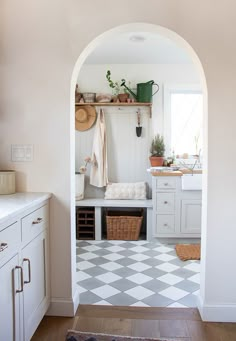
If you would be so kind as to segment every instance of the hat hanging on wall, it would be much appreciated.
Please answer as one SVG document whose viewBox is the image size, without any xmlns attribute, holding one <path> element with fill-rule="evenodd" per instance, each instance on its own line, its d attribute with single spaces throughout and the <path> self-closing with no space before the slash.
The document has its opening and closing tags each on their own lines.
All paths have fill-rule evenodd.
<svg viewBox="0 0 236 341">
<path fill-rule="evenodd" d="M 79 131 L 83 131 L 87 130 L 92 127 L 96 119 L 96 111 L 94 107 L 87 105 L 79 107 L 80 108 L 75 111 L 75 129 Z"/>
</svg>

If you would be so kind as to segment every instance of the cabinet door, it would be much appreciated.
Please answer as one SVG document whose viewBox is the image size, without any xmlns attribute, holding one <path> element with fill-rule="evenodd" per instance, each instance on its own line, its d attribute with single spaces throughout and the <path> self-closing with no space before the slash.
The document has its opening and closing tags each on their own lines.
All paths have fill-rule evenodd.
<svg viewBox="0 0 236 341">
<path fill-rule="evenodd" d="M 20 280 L 22 276 L 21 270 L 18 266 L 18 254 L 12 258 L 0 268 L 0 340 L 18 341 L 22 339 L 21 335 L 20 322 L 20 298 L 21 292 L 16 291 L 22 289 L 22 284 Z"/>
<path fill-rule="evenodd" d="M 181 203 L 181 232 L 183 233 L 200 234 L 201 230 L 201 200 L 182 200 Z"/>
<path fill-rule="evenodd" d="M 47 273 L 46 268 L 47 260 L 46 249 L 47 251 L 46 242 L 46 230 L 37 237 L 27 245 L 22 251 L 22 265 L 24 272 L 24 287 L 23 296 L 24 322 L 25 340 L 30 340 L 33 334 L 44 315 L 48 307 L 48 302 L 47 277 Z"/>
</svg>

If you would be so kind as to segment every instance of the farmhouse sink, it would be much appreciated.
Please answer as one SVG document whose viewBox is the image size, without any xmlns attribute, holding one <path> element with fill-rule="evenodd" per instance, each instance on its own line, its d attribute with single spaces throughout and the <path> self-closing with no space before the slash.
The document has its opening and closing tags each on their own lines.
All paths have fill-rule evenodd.
<svg viewBox="0 0 236 341">
<path fill-rule="evenodd" d="M 183 174 L 181 178 L 182 184 L 182 190 L 202 190 L 202 174 Z"/>
</svg>

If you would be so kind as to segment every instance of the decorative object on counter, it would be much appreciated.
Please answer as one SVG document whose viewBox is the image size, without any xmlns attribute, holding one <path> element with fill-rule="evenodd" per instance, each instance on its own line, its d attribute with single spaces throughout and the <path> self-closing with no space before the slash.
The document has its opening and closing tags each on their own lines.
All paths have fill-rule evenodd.
<svg viewBox="0 0 236 341">
<path fill-rule="evenodd" d="M 150 162 L 152 167 L 158 166 L 162 166 L 164 161 L 164 154 L 165 150 L 164 137 L 159 134 L 157 134 L 152 140 L 150 150 L 151 155 L 149 158 Z"/>
<path fill-rule="evenodd" d="M 75 129 L 79 131 L 85 131 L 92 127 L 94 123 L 96 120 L 96 111 L 94 107 L 92 106 L 86 105 L 78 108 L 75 112 Z"/>
<path fill-rule="evenodd" d="M 152 98 L 159 90 L 159 85 L 157 84 L 152 80 L 149 81 L 145 83 L 138 83 L 137 86 L 137 94 L 134 93 L 131 89 L 127 87 L 125 83 L 126 83 L 125 79 L 122 79 L 122 81 L 121 86 L 122 86 L 134 97 L 137 102 L 141 102 L 146 103 L 152 102 Z M 157 86 L 157 90 L 153 93 L 152 92 L 152 87 L 153 85 Z"/>
<path fill-rule="evenodd" d="M 177 244 L 175 248 L 177 256 L 183 261 L 190 260 L 200 260 L 200 244 Z"/>
<path fill-rule="evenodd" d="M 15 171 L 13 170 L 0 170 L 0 195 L 6 195 L 15 193 Z"/>
<path fill-rule="evenodd" d="M 137 114 L 137 118 L 138 126 L 136 128 L 136 133 L 137 137 L 140 137 L 142 132 L 142 127 L 140 126 L 141 116 L 140 109 L 138 109 Z"/>
<path fill-rule="evenodd" d="M 96 94 L 96 102 L 101 103 L 107 103 L 111 102 L 112 98 L 112 95 L 108 94 Z"/>
<path fill-rule="evenodd" d="M 82 97 L 81 93 L 79 91 L 78 84 L 76 84 L 75 95 L 75 103 L 79 103 Z"/>
<path fill-rule="evenodd" d="M 84 93 L 82 93 L 83 98 L 85 103 L 94 103 L 95 101 L 96 93 L 88 92 Z"/>
</svg>

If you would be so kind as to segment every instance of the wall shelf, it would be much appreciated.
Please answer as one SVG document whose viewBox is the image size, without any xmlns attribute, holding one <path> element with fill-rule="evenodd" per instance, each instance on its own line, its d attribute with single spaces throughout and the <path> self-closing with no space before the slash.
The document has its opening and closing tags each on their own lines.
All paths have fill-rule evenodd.
<svg viewBox="0 0 236 341">
<path fill-rule="evenodd" d="M 93 102 L 91 103 L 75 103 L 75 106 L 82 106 L 86 105 L 97 106 L 117 107 L 148 107 L 150 111 L 150 119 L 152 114 L 151 108 L 152 106 L 152 103 L 134 102 L 130 103 L 124 102 L 103 102 L 105 103 L 99 102 Z"/>
</svg>

